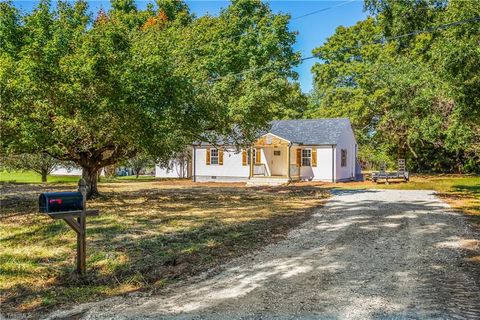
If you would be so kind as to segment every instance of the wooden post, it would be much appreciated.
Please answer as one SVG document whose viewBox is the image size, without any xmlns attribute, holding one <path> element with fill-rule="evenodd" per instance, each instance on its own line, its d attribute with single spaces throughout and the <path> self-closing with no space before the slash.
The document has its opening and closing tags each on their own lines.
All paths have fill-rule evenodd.
<svg viewBox="0 0 480 320">
<path fill-rule="evenodd" d="M 290 154 L 291 152 L 291 145 L 289 142 L 287 149 L 287 171 L 288 181 L 292 180 L 291 179 L 290 165 L 291 159 L 290 160 L 291 156 Z"/>
<path fill-rule="evenodd" d="M 252 178 L 254 174 L 254 167 L 253 169 L 254 163 L 253 150 L 254 150 L 252 146 L 250 149 L 250 177 L 248 178 Z"/>
<path fill-rule="evenodd" d="M 80 179 L 78 183 L 78 190 L 82 196 L 82 210 L 45 212 L 53 219 L 62 219 L 74 230 L 77 235 L 77 247 L 76 260 L 77 266 L 76 271 L 80 276 L 84 276 L 86 273 L 86 216 L 99 216 L 99 210 L 87 210 L 86 203 L 87 187 L 84 179 Z"/>
<path fill-rule="evenodd" d="M 82 201 L 83 209 L 79 216 L 77 220 L 79 227 L 79 232 L 77 232 L 77 273 L 82 276 L 86 274 L 86 195 L 87 191 L 86 187 L 86 183 L 84 179 L 80 179 L 78 183 L 78 190 L 82 195 Z"/>
</svg>

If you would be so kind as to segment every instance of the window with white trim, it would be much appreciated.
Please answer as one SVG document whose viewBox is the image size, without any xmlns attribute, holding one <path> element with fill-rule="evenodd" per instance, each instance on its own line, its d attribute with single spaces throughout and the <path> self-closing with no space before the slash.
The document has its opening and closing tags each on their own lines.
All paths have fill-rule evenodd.
<svg viewBox="0 0 480 320">
<path fill-rule="evenodd" d="M 219 163 L 219 154 L 218 149 L 210 149 L 210 164 L 214 165 L 218 165 Z"/>
<path fill-rule="evenodd" d="M 312 155 L 311 150 L 312 149 L 302 149 L 302 156 L 301 158 L 302 166 L 311 166 Z"/>
</svg>

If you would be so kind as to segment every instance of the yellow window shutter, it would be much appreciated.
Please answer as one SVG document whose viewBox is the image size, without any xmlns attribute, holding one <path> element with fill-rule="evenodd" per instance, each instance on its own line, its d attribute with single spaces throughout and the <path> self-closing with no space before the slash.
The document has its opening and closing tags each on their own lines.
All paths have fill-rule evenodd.
<svg viewBox="0 0 480 320">
<path fill-rule="evenodd" d="M 219 149 L 218 151 L 219 159 L 219 165 L 223 165 L 223 157 L 224 153 L 223 149 Z"/>
<path fill-rule="evenodd" d="M 242 166 L 247 166 L 247 152 L 246 150 L 242 150 Z"/>
<path fill-rule="evenodd" d="M 312 148 L 312 154 L 311 152 L 312 158 L 312 167 L 316 167 L 317 165 L 317 150 L 316 148 Z"/>
<path fill-rule="evenodd" d="M 296 164 L 299 166 L 301 166 L 301 149 L 296 149 Z"/>
<path fill-rule="evenodd" d="M 255 156 L 256 160 L 256 164 L 260 164 L 261 162 L 261 148 L 258 148 L 257 147 Z"/>
<path fill-rule="evenodd" d="M 210 148 L 207 148 L 206 151 L 206 165 L 210 165 Z"/>
</svg>

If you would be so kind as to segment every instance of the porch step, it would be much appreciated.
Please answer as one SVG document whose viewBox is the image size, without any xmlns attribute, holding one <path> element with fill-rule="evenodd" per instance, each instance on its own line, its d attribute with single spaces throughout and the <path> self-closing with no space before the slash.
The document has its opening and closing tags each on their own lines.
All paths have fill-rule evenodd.
<svg viewBox="0 0 480 320">
<path fill-rule="evenodd" d="M 274 186 L 283 185 L 289 183 L 289 179 L 286 177 L 270 177 L 272 176 L 265 177 L 261 176 L 263 177 L 253 177 L 248 180 L 246 185 L 249 186 Z"/>
</svg>

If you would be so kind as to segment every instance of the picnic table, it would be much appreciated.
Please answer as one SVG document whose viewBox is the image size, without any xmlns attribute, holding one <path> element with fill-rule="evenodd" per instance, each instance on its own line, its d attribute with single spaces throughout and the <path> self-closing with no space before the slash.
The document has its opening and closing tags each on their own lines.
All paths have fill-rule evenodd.
<svg viewBox="0 0 480 320">
<path fill-rule="evenodd" d="M 372 181 L 377 183 L 381 180 L 383 179 L 387 183 L 391 180 L 400 179 L 404 181 L 404 182 L 408 182 L 409 180 L 409 172 L 405 170 L 405 159 L 399 159 L 398 162 L 398 170 L 396 171 L 387 172 L 386 169 L 386 163 L 384 162 L 383 161 L 380 165 L 380 170 L 377 172 L 373 172 L 372 175 Z"/>
</svg>

